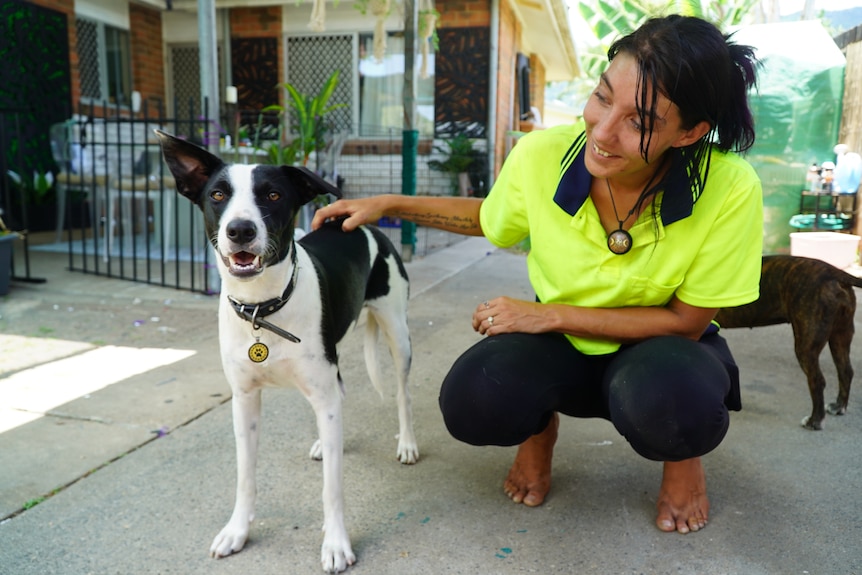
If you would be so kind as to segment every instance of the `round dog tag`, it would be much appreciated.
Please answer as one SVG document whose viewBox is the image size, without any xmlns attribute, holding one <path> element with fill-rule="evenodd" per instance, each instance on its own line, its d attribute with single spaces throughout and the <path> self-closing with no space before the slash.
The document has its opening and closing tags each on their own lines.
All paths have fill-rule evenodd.
<svg viewBox="0 0 862 575">
<path fill-rule="evenodd" d="M 264 343 L 256 342 L 249 347 L 248 354 L 250 360 L 256 363 L 260 363 L 266 360 L 268 356 L 269 352 L 268 348 Z"/>
</svg>

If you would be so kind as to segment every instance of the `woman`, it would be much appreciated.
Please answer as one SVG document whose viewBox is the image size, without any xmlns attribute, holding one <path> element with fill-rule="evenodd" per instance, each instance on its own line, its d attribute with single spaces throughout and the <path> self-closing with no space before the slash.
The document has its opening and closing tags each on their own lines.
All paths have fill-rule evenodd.
<svg viewBox="0 0 862 575">
<path fill-rule="evenodd" d="M 755 61 L 751 47 L 736 45 L 705 20 L 672 15 L 651 20 L 609 48 L 609 65 L 586 105 L 582 123 L 526 134 L 513 149 L 487 199 L 384 196 L 335 203 L 317 212 L 314 227 L 331 218 L 348 215 L 342 226 L 348 230 L 386 215 L 465 234 L 484 235 L 497 246 L 512 246 L 529 236 L 528 272 L 537 301 L 498 297 L 479 304 L 472 317 L 473 329 L 487 336 L 458 359 L 441 385 L 440 404 L 448 430 L 458 439 L 476 445 L 520 445 L 503 488 L 513 501 L 532 506 L 541 504 L 550 488 L 551 463 L 560 413 L 576 417 L 601 417 L 610 421 L 641 456 L 664 463 L 655 524 L 662 530 L 689 533 L 707 525 L 709 505 L 700 457 L 715 448 L 727 432 L 730 410 L 740 410 L 738 372 L 727 347 L 712 320 L 718 308 L 744 304 L 757 299 L 762 241 L 761 185 L 751 166 L 731 151 L 747 150 L 755 140 L 747 93 L 755 83 Z"/>
</svg>

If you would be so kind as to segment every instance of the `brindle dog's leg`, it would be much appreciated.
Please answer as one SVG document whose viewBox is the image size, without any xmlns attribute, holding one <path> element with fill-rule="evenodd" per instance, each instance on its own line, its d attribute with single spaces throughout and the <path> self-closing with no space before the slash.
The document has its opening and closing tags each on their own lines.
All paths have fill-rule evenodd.
<svg viewBox="0 0 862 575">
<path fill-rule="evenodd" d="M 850 357 L 851 344 L 854 334 L 854 314 L 856 306 L 855 294 L 852 286 L 842 286 L 844 293 L 844 301 L 836 316 L 829 342 L 830 351 L 837 370 L 839 388 L 836 401 L 827 405 L 827 411 L 834 415 L 842 415 L 846 412 L 851 384 L 854 373 Z"/>
<path fill-rule="evenodd" d="M 825 378 L 820 368 L 819 357 L 827 342 L 831 331 L 831 320 L 821 322 L 809 322 L 805 323 L 795 322 L 792 325 L 794 333 L 795 352 L 801 368 L 806 375 L 812 403 L 812 411 L 810 416 L 802 420 L 803 427 L 816 430 L 822 429 L 822 422 L 825 416 L 824 401 Z"/>
</svg>

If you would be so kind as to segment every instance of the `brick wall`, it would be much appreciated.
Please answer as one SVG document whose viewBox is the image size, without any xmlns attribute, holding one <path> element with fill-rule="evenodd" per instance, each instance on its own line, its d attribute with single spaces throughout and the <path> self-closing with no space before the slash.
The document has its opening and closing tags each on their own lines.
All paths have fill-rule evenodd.
<svg viewBox="0 0 862 575">
<path fill-rule="evenodd" d="M 129 8 L 130 26 L 130 36 L 132 63 L 132 88 L 142 93 L 142 100 L 150 103 L 149 114 L 154 116 L 157 112 L 154 101 L 164 101 L 165 95 L 165 69 L 162 36 L 162 20 L 160 11 L 137 4 L 130 4 Z"/>
<path fill-rule="evenodd" d="M 537 107 L 544 120 L 544 105 L 546 78 L 546 71 L 544 66 L 540 59 L 535 55 L 530 55 L 530 62 L 531 73 L 530 78 L 530 97 L 531 105 Z"/>
<path fill-rule="evenodd" d="M 268 7 L 242 8 L 230 8 L 231 36 L 248 38 L 255 37 L 279 37 L 281 32 L 282 6 L 272 6 Z"/>
<path fill-rule="evenodd" d="M 438 24 L 441 27 L 465 27 L 490 26 L 490 5 L 488 0 L 446 0 L 439 3 L 437 9 L 441 14 Z"/>
<path fill-rule="evenodd" d="M 508 151 L 507 133 L 518 128 L 516 85 L 516 56 L 519 49 L 518 40 L 521 32 L 519 23 L 513 11 L 507 2 L 500 2 L 500 23 L 498 47 L 499 54 L 498 61 L 498 74 L 496 112 L 496 139 L 494 143 L 495 159 L 494 173 L 498 174 L 505 156 Z"/>
</svg>

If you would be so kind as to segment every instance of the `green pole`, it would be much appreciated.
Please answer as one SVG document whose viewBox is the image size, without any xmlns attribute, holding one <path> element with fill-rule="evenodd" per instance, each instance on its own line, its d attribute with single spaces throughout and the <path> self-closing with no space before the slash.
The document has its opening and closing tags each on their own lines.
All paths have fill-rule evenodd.
<svg viewBox="0 0 862 575">
<path fill-rule="evenodd" d="M 402 146 L 402 195 L 416 196 L 416 166 L 419 134 L 418 130 L 405 130 L 403 131 Z M 416 224 L 402 219 L 401 228 L 402 257 L 406 261 L 411 261 L 415 252 L 416 238 L 415 232 Z"/>
<path fill-rule="evenodd" d="M 415 68 L 416 42 L 416 34 L 418 14 L 418 2 L 414 0 L 403 0 L 405 18 L 404 31 L 404 42 L 405 48 L 403 100 L 404 115 L 402 145 L 402 195 L 416 196 L 416 171 L 419 133 L 416 129 L 416 72 Z M 401 220 L 402 259 L 406 262 L 412 261 L 416 246 L 415 223 Z"/>
</svg>

